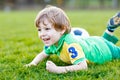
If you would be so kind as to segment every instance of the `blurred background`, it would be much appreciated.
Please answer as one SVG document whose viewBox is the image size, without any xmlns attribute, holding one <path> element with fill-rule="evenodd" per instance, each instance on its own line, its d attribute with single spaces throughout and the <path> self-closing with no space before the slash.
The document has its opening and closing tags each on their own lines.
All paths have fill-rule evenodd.
<svg viewBox="0 0 120 80">
<path fill-rule="evenodd" d="M 120 78 L 120 62 L 119 60 L 115 60 L 111 62 L 104 65 L 99 66 L 101 65 L 91 64 L 93 65 L 92 67 L 90 63 L 89 69 L 90 67 L 89 71 L 78 72 L 60 75 L 56 74 L 51 74 L 46 71 L 45 68 L 46 61 L 44 61 L 36 67 L 26 68 L 22 67 L 26 64 L 32 61 L 32 60 L 43 48 L 43 44 L 38 37 L 38 32 L 34 22 L 37 13 L 47 5 L 52 5 L 57 6 L 61 8 L 66 11 L 67 14 L 70 19 L 72 28 L 73 27 L 79 27 L 83 28 L 87 30 L 92 37 L 92 35 L 101 36 L 101 35 L 106 28 L 107 22 L 109 18 L 113 16 L 116 12 L 120 11 L 120 0 L 0 0 L 0 80 L 36 80 L 40 79 L 45 80 L 74 80 L 80 80 L 78 79 L 85 80 L 119 80 Z M 64 63 L 59 60 L 57 56 L 53 56 L 48 59 L 56 63 L 56 65 L 65 65 Z M 115 32 L 116 36 L 120 37 L 120 26 Z M 120 41 L 119 41 L 117 45 L 120 45 Z"/>
<path fill-rule="evenodd" d="M 74 9 L 72 10 L 79 9 L 96 9 L 94 10 L 99 9 L 119 9 L 120 7 L 120 0 L 0 0 L 0 10 L 8 11 L 13 10 L 34 10 L 42 8 L 46 6 L 46 4 L 54 5 L 57 6 L 62 7 L 68 9 Z"/>
</svg>

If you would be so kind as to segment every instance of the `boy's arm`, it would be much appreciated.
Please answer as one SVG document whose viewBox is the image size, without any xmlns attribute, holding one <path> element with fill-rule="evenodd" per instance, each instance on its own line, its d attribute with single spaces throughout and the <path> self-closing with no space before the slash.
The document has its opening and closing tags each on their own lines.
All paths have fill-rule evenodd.
<svg viewBox="0 0 120 80">
<path fill-rule="evenodd" d="M 59 73 L 57 74 L 70 72 L 81 70 L 85 70 L 89 67 L 87 67 L 87 63 L 86 60 L 83 61 L 78 64 L 69 66 L 57 66 L 51 61 L 47 61 L 46 65 L 46 69 L 50 72 L 55 73 Z"/>
<path fill-rule="evenodd" d="M 48 55 L 43 51 L 36 56 L 33 60 L 31 60 L 33 61 L 28 64 L 24 66 L 28 66 L 27 67 L 34 65 L 32 66 L 35 66 L 44 59 L 48 57 Z"/>
</svg>

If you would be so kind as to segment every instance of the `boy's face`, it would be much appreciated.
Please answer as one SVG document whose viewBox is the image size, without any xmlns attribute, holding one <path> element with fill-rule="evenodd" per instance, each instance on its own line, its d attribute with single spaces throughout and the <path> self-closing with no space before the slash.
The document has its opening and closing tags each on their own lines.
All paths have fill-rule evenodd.
<svg viewBox="0 0 120 80">
<path fill-rule="evenodd" d="M 42 40 L 45 45 L 46 46 L 50 46 L 54 44 L 57 44 L 58 41 L 64 32 L 65 31 L 56 31 L 53 26 L 51 22 L 50 24 L 50 20 L 49 22 L 46 18 L 44 21 L 39 24 L 38 31 L 38 35 L 41 40 Z"/>
</svg>

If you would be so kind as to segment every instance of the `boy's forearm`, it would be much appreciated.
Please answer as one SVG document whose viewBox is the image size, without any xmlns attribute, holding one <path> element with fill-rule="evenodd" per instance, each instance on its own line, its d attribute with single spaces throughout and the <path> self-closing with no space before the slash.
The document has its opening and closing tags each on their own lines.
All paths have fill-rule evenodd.
<svg viewBox="0 0 120 80">
<path fill-rule="evenodd" d="M 66 66 L 65 68 L 67 72 L 69 72 L 81 70 L 86 70 L 87 68 L 87 63 L 78 63 L 80 64 L 70 66 Z"/>
<path fill-rule="evenodd" d="M 76 65 L 67 66 L 63 67 L 59 67 L 62 69 L 66 69 L 63 71 L 67 72 L 71 72 L 81 70 L 86 70 L 87 69 L 87 65 L 86 61 L 84 62 L 82 62 Z M 60 70 L 60 69 L 59 68 L 59 70 Z"/>
<path fill-rule="evenodd" d="M 87 65 L 86 61 L 80 62 L 79 64 L 68 66 L 56 66 L 53 62 L 49 61 L 48 61 L 46 65 L 46 69 L 50 72 L 57 73 L 57 74 L 70 72 L 74 71 L 83 70 L 87 69 Z"/>
<path fill-rule="evenodd" d="M 31 64 L 35 64 L 36 65 L 48 56 L 43 52 L 42 52 L 40 53 L 35 57 L 31 63 Z"/>
</svg>

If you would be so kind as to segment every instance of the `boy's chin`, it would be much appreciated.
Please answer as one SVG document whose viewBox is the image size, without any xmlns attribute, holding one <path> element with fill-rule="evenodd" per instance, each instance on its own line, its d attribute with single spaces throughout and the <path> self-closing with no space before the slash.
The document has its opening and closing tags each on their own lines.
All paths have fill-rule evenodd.
<svg viewBox="0 0 120 80">
<path fill-rule="evenodd" d="M 57 44 L 50 42 L 52 43 L 44 43 L 45 46 L 48 46 L 55 45 Z"/>
<path fill-rule="evenodd" d="M 52 44 L 45 44 L 45 46 L 50 46 L 54 44 Z"/>
</svg>

